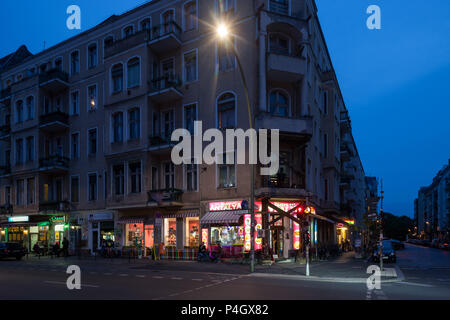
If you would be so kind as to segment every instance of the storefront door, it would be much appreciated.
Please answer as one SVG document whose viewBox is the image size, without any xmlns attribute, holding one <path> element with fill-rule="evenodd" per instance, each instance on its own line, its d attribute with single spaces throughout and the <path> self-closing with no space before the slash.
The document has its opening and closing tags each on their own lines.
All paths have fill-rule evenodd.
<svg viewBox="0 0 450 320">
<path fill-rule="evenodd" d="M 279 256 L 277 257 L 282 257 L 283 255 L 284 241 L 284 231 L 283 233 L 284 228 L 282 227 L 274 227 L 272 231 L 272 246 L 273 254 Z"/>
</svg>

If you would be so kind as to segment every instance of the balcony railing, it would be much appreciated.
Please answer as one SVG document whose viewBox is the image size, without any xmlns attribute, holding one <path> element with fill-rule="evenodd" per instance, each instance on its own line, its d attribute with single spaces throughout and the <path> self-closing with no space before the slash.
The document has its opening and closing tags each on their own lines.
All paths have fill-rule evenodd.
<svg viewBox="0 0 450 320">
<path fill-rule="evenodd" d="M 45 158 L 41 158 L 40 161 L 40 167 L 41 169 L 46 168 L 58 167 L 67 169 L 69 167 L 69 163 L 70 159 L 69 158 L 57 155 L 53 155 L 55 156 L 50 156 Z"/>
<path fill-rule="evenodd" d="M 68 125 L 69 120 L 69 116 L 67 113 L 60 111 L 57 111 L 46 114 L 40 116 L 40 126 L 44 126 L 55 123 L 59 123 L 64 125 Z"/>
<path fill-rule="evenodd" d="M 130 49 L 141 44 L 146 43 L 150 40 L 150 30 L 144 30 L 127 37 L 123 39 L 118 40 L 105 47 L 105 58 L 113 56 L 119 53 Z"/>
<path fill-rule="evenodd" d="M 288 0 L 277 0 L 279 1 L 274 0 L 270 0 L 270 11 L 278 14 L 287 15 L 289 14 L 289 5 Z"/>
<path fill-rule="evenodd" d="M 150 136 L 149 139 L 149 143 L 150 147 L 156 147 L 169 146 L 173 146 L 174 144 L 175 143 L 171 141 L 171 135 L 166 136 L 168 137 L 160 136 Z"/>
<path fill-rule="evenodd" d="M 156 26 L 151 29 L 151 35 L 150 40 L 153 41 L 168 35 L 173 34 L 177 37 L 182 33 L 182 30 L 180 26 L 174 21 L 170 21 L 157 26 Z"/>
<path fill-rule="evenodd" d="M 181 85 L 181 80 L 179 76 L 175 75 L 169 75 L 171 76 L 166 76 L 155 79 L 151 81 L 151 87 L 149 91 L 149 96 L 157 103 L 164 103 L 183 98 L 183 94 L 178 90 Z"/>
<path fill-rule="evenodd" d="M 59 211 L 66 212 L 70 211 L 70 202 L 66 201 L 41 201 L 39 204 L 39 210 L 40 212 L 53 211 Z"/>
<path fill-rule="evenodd" d="M 148 191 L 148 202 L 150 203 L 154 203 L 161 204 L 165 202 L 180 202 L 182 198 L 183 192 L 182 190 L 174 188 L 168 188 L 166 189 L 154 190 Z"/>
<path fill-rule="evenodd" d="M 56 81 L 61 81 L 67 83 L 69 78 L 68 74 L 60 69 L 55 68 L 50 70 L 39 75 L 39 84 L 42 85 L 49 82 Z"/>
</svg>

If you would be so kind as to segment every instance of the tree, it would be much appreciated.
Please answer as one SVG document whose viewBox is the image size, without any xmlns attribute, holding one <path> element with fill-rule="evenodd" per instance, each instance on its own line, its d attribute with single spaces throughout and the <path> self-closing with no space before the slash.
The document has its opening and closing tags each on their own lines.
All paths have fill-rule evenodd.
<svg viewBox="0 0 450 320">
<path fill-rule="evenodd" d="M 384 212 L 383 223 L 383 233 L 384 237 L 403 241 L 406 240 L 406 236 L 409 232 L 408 230 L 414 228 L 414 221 L 410 218 L 406 216 L 397 216 L 387 212 Z"/>
</svg>

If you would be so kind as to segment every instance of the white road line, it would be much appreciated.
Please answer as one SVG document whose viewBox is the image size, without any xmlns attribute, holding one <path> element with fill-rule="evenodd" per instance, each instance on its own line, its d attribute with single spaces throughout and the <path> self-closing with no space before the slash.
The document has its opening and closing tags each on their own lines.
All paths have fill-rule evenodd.
<svg viewBox="0 0 450 320">
<path fill-rule="evenodd" d="M 164 277 L 158 276 L 154 276 L 151 278 L 158 279 L 164 279 Z"/>
<path fill-rule="evenodd" d="M 52 284 L 65 285 L 65 286 L 67 285 L 66 282 L 49 281 L 44 281 L 44 283 Z M 81 287 L 86 287 L 99 288 L 99 286 L 98 285 L 94 285 L 82 284 Z"/>
<path fill-rule="evenodd" d="M 192 279 L 192 281 L 203 281 L 203 279 Z"/>
<path fill-rule="evenodd" d="M 408 282 L 402 281 L 404 282 L 396 282 L 399 284 L 403 284 L 415 286 L 426 287 L 435 287 L 432 285 L 424 284 L 416 283 Z"/>
<path fill-rule="evenodd" d="M 176 277 L 172 277 L 171 280 L 183 280 L 183 278 Z"/>
</svg>

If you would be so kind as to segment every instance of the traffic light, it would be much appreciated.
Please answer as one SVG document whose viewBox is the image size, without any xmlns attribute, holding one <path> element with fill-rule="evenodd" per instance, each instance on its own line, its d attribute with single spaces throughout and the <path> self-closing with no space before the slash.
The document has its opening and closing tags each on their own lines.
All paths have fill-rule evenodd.
<svg viewBox="0 0 450 320">
<path fill-rule="evenodd" d="M 311 240 L 310 235 L 311 234 L 307 231 L 305 232 L 303 232 L 303 236 L 304 244 L 305 246 L 309 245 Z"/>
</svg>

